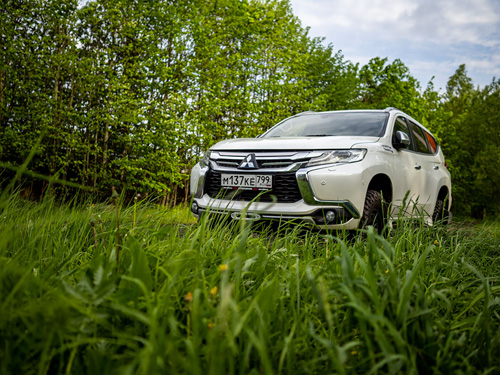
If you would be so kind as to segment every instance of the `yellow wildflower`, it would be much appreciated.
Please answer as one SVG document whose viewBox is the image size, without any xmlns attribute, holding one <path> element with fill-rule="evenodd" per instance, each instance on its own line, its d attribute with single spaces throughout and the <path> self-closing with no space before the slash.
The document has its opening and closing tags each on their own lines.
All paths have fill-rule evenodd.
<svg viewBox="0 0 500 375">
<path fill-rule="evenodd" d="M 184 298 L 186 302 L 191 302 L 193 299 L 193 295 L 191 291 L 189 291 Z"/>
<path fill-rule="evenodd" d="M 222 264 L 218 266 L 218 270 L 222 272 L 227 270 L 228 269 L 228 265 L 226 264 Z"/>
<path fill-rule="evenodd" d="M 357 351 L 353 350 L 349 353 L 353 356 L 357 355 Z"/>
<path fill-rule="evenodd" d="M 213 286 L 215 287 L 211 288 L 210 293 L 211 296 L 213 297 L 217 294 L 218 288 L 217 286 Z"/>
<path fill-rule="evenodd" d="M 211 323 L 211 322 L 207 324 L 208 329 L 211 329 L 215 327 L 215 323 Z"/>
<path fill-rule="evenodd" d="M 434 245 L 438 245 L 439 244 L 438 240 L 435 240 L 434 243 Z"/>
<path fill-rule="evenodd" d="M 387 275 L 389 273 L 389 269 L 386 269 L 385 272 Z"/>
</svg>

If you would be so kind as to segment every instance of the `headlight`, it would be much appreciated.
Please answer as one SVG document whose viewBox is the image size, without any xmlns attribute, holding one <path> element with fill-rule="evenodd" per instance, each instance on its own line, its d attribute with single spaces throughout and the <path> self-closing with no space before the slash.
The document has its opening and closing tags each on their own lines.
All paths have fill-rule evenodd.
<svg viewBox="0 0 500 375">
<path fill-rule="evenodd" d="M 210 155 L 210 151 L 207 151 L 203 156 L 199 163 L 202 168 L 205 167 L 209 166 Z"/>
<path fill-rule="evenodd" d="M 327 151 L 317 157 L 310 159 L 306 166 L 308 167 L 313 166 L 326 164 L 347 163 L 357 162 L 362 160 L 366 154 L 367 150 L 365 149 L 352 149 L 350 150 L 345 150 Z"/>
</svg>

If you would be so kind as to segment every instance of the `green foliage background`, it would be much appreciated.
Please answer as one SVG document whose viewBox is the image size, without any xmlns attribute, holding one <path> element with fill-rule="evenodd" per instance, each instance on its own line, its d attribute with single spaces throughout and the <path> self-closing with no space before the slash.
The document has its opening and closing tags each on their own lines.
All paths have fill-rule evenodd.
<svg viewBox="0 0 500 375">
<path fill-rule="evenodd" d="M 187 178 L 190 169 L 207 147 L 224 138 L 256 136 L 283 118 L 304 110 L 323 110 L 398 107 L 422 122 L 438 137 L 446 155 L 454 183 L 454 212 L 478 216 L 497 214 L 500 210 L 500 84 L 495 79 L 485 88 L 475 88 L 463 64 L 450 79 L 445 93 L 436 92 L 431 81 L 424 90 L 402 61 L 376 57 L 364 66 L 354 64 L 320 38 L 311 38 L 293 14 L 288 0 L 185 0 L 149 1 L 97 0 L 79 4 L 77 0 L 4 0 L 0 15 L 0 166 L 3 170 L 0 178 L 8 181 L 16 167 L 22 164 L 38 140 L 43 139 L 30 166 L 31 178 L 18 181 L 27 195 L 61 194 L 72 188 L 51 186 L 47 181 L 31 177 L 42 175 L 83 185 L 103 197 L 108 196 L 112 185 L 129 195 L 137 193 L 158 197 L 165 206 L 187 198 Z"/>
</svg>

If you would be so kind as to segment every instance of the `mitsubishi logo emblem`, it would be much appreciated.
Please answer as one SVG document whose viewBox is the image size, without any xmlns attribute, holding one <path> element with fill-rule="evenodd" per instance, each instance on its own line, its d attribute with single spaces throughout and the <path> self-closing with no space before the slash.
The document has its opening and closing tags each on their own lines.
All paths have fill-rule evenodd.
<svg viewBox="0 0 500 375">
<path fill-rule="evenodd" d="M 256 160 L 254 152 L 250 154 L 248 154 L 243 160 L 238 167 L 238 169 L 258 169 L 259 167 Z"/>
</svg>

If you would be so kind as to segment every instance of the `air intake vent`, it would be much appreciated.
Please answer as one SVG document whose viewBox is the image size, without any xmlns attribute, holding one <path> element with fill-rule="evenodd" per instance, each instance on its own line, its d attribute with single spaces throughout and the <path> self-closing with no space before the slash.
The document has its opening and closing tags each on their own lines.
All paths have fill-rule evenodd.
<svg viewBox="0 0 500 375">
<path fill-rule="evenodd" d="M 296 202 L 302 199 L 294 172 L 286 174 L 279 174 L 273 175 L 273 188 L 270 190 L 263 193 L 258 199 L 259 201 L 266 202 L 271 202 L 275 199 L 280 203 L 291 203 Z M 238 191 L 221 188 L 221 173 L 214 171 L 210 171 L 206 179 L 205 192 L 212 198 L 222 198 L 243 201 L 251 201 L 258 195 L 263 191 L 243 190 Z"/>
</svg>

